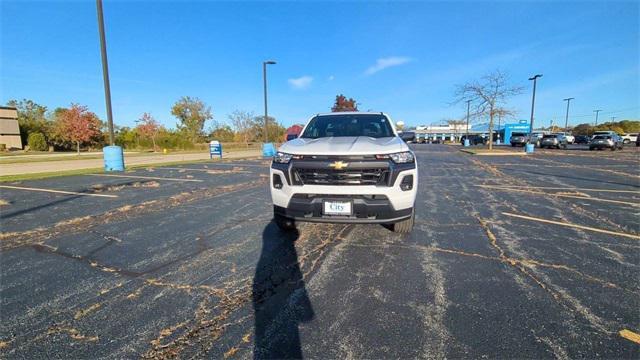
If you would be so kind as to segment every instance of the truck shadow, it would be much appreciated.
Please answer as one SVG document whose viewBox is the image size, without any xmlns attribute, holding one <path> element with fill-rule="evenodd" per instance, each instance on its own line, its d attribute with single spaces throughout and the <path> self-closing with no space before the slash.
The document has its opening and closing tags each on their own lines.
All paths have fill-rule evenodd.
<svg viewBox="0 0 640 360">
<path fill-rule="evenodd" d="M 307 322 L 313 319 L 314 315 L 310 301 L 307 294 L 294 243 L 300 235 L 297 230 L 288 233 L 280 230 L 275 223 L 271 222 L 264 228 L 262 236 L 263 244 L 253 281 L 252 296 L 255 322 L 254 333 L 254 359 L 283 359 L 302 358 L 302 354 L 298 325 L 303 322 Z"/>
</svg>

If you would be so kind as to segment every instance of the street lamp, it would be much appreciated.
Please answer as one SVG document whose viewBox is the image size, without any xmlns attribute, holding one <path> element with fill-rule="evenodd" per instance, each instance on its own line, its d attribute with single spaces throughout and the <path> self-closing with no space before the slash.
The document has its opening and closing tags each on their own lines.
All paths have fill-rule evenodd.
<svg viewBox="0 0 640 360">
<path fill-rule="evenodd" d="M 267 73 L 266 71 L 267 65 L 273 65 L 277 63 L 273 60 L 263 61 L 263 73 L 264 95 L 264 133 L 265 131 L 264 138 L 264 142 L 268 144 L 268 129 L 267 125 L 268 121 L 268 117 L 267 96 Z"/>
<path fill-rule="evenodd" d="M 570 101 L 574 99 L 572 96 L 571 98 L 562 99 L 564 100 L 562 101 L 567 101 L 566 115 L 565 120 L 565 129 L 564 127 L 565 132 L 567 132 L 568 126 L 568 121 L 569 107 Z"/>
<path fill-rule="evenodd" d="M 114 132 L 112 114 L 110 87 L 107 56 L 104 24 L 103 13 L 102 0 L 96 0 L 99 33 L 102 64 L 106 106 L 108 125 L 110 145 L 114 146 Z"/>
<path fill-rule="evenodd" d="M 466 126 L 466 133 L 465 142 L 468 142 L 469 136 L 469 125 L 470 107 L 470 102 L 471 104 L 472 100 L 466 100 L 467 106 Z"/>
<path fill-rule="evenodd" d="M 528 79 L 528 80 L 533 81 L 533 87 L 532 104 L 531 109 L 530 124 L 529 139 L 529 143 L 531 143 L 531 135 L 533 131 L 534 123 L 534 114 L 535 98 L 536 90 L 537 78 L 544 76 L 542 74 L 538 74 L 534 76 Z"/>
<path fill-rule="evenodd" d="M 599 112 L 603 111 L 599 109 L 598 110 L 594 110 L 594 111 L 596 115 L 595 122 L 595 126 L 597 126 L 598 122 L 598 116 Z"/>
</svg>

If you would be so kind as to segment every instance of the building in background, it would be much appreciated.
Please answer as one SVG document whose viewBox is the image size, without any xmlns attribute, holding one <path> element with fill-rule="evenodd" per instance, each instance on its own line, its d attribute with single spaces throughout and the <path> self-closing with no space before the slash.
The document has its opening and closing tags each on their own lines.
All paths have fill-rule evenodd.
<svg viewBox="0 0 640 360">
<path fill-rule="evenodd" d="M 18 120 L 17 109 L 13 107 L 0 107 L 0 148 L 3 144 L 6 149 L 21 149 L 23 148 L 21 140 Z"/>
</svg>

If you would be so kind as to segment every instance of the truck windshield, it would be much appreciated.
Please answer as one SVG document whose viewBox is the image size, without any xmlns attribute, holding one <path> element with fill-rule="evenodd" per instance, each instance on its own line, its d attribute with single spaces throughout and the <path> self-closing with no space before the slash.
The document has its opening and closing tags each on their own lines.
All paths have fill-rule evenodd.
<svg viewBox="0 0 640 360">
<path fill-rule="evenodd" d="M 338 137 L 346 137 L 365 136 L 375 138 L 391 137 L 395 136 L 387 117 L 381 114 L 355 114 L 325 115 L 312 118 L 301 136 L 303 138 Z"/>
</svg>

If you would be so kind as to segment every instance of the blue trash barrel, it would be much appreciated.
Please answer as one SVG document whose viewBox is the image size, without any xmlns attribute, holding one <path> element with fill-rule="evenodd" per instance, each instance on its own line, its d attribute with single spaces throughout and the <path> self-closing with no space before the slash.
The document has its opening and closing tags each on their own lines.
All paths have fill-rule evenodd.
<svg viewBox="0 0 640 360">
<path fill-rule="evenodd" d="M 124 162 L 123 151 L 122 147 L 118 146 L 107 146 L 103 148 L 104 165 L 104 169 L 106 172 L 115 171 L 124 171 Z"/>
<path fill-rule="evenodd" d="M 534 144 L 529 144 L 529 143 L 525 145 L 525 152 L 528 153 L 533 153 L 534 151 Z"/>
<path fill-rule="evenodd" d="M 264 157 L 271 157 L 275 156 L 276 151 L 273 143 L 267 143 L 263 144 L 262 152 Z"/>
<path fill-rule="evenodd" d="M 470 145 L 470 141 L 467 139 L 465 139 L 464 142 L 464 147 L 469 147 Z"/>
</svg>

